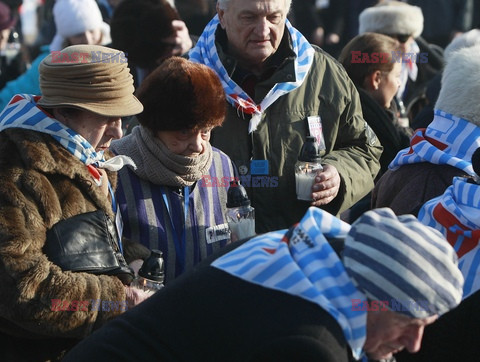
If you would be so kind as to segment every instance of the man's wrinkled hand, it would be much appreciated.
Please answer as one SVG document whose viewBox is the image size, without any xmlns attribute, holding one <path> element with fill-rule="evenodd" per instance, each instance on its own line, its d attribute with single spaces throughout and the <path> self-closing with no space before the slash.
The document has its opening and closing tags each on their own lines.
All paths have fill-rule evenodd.
<svg viewBox="0 0 480 362">
<path fill-rule="evenodd" d="M 312 194 L 312 206 L 316 206 L 318 207 L 330 203 L 337 195 L 339 191 L 341 179 L 339 174 L 336 168 L 331 165 L 325 164 L 322 171 L 318 171 L 312 189 L 313 193 Z"/>
</svg>

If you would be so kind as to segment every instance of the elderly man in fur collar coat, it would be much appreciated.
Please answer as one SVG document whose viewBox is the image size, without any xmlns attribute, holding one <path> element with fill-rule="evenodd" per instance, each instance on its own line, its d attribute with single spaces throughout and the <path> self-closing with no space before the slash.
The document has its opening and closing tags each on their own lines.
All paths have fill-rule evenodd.
<svg viewBox="0 0 480 362">
<path fill-rule="evenodd" d="M 105 153 L 112 139 L 121 137 L 121 117 L 141 112 L 143 107 L 133 95 L 133 81 L 126 62 L 114 62 L 113 58 L 120 52 L 106 47 L 82 45 L 65 48 L 62 52 L 69 61 L 56 62 L 51 53 L 40 65 L 40 81 L 43 96 L 15 95 L 0 116 L 0 337 L 3 343 L 0 349 L 0 361 L 26 361 L 57 360 L 72 345 L 127 308 L 127 302 L 138 302 L 144 295 L 123 284 L 120 277 L 81 272 L 82 263 L 89 264 L 88 255 L 98 256 L 90 245 L 99 246 L 98 241 L 103 237 L 111 237 L 112 251 L 119 265 L 124 265 L 124 275 L 128 276 L 129 271 L 121 255 L 114 220 L 115 199 L 109 191 L 116 187 L 115 171 L 128 160 L 121 156 L 112 158 Z M 68 248 L 73 248 L 77 255 L 68 255 Z M 99 53 L 103 62 L 94 60 Z"/>
</svg>

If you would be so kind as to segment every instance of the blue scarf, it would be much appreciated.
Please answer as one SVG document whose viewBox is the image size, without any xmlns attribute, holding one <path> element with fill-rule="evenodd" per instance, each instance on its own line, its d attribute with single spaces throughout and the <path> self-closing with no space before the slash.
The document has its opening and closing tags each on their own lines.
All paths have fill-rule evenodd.
<svg viewBox="0 0 480 362">
<path fill-rule="evenodd" d="M 480 247 L 479 243 L 480 239 L 480 185 L 475 183 L 467 182 L 467 178 L 455 177 L 451 186 L 447 188 L 443 194 L 425 203 L 419 211 L 418 219 L 423 223 L 440 231 L 454 248 L 459 259 L 459 268 L 465 278 L 463 299 L 480 289 Z"/>
<path fill-rule="evenodd" d="M 112 158 L 107 161 L 104 158 L 104 151 L 96 152 L 87 140 L 82 136 L 45 113 L 36 105 L 41 96 L 36 96 L 24 94 L 15 95 L 0 115 L 0 131 L 10 128 L 18 128 L 27 129 L 49 134 L 74 156 L 87 166 L 92 165 L 99 168 L 104 168 L 112 171 L 116 171 L 120 169 L 125 165 L 131 165 L 135 167 L 134 162 L 128 156 L 117 156 Z"/>
<path fill-rule="evenodd" d="M 292 230 L 289 241 L 285 230 L 272 232 L 254 238 L 229 253 L 214 261 L 211 265 L 245 281 L 293 295 L 304 299 L 316 304 L 330 314 L 338 322 L 351 349 L 355 358 L 360 358 L 366 335 L 366 312 L 352 309 L 352 300 L 356 299 L 364 302 L 367 298 L 354 285 L 347 273 L 340 259 L 327 241 L 326 237 L 345 237 L 349 230 L 350 226 L 327 212 L 311 206 L 298 225 Z"/>
<path fill-rule="evenodd" d="M 295 60 L 295 69 L 296 81 L 275 84 L 258 106 L 229 76 L 219 58 L 215 42 L 215 33 L 219 23 L 218 14 L 207 24 L 195 47 L 189 52 L 189 59 L 195 62 L 204 64 L 215 70 L 220 79 L 226 95 L 228 102 L 240 111 L 252 115 L 249 125 L 249 133 L 255 131 L 262 118 L 263 112 L 281 96 L 290 92 L 302 85 L 312 64 L 314 55 L 314 50 L 305 37 L 293 27 L 287 19 L 286 26 L 292 40 L 293 50 L 297 56 Z"/>
<path fill-rule="evenodd" d="M 434 110 L 434 120 L 430 123 L 426 129 L 418 129 L 412 137 L 410 141 L 410 147 L 399 151 L 396 157 L 389 165 L 389 169 L 395 170 L 402 165 L 426 162 L 441 165 L 450 165 L 462 170 L 471 176 L 475 174 L 472 167 L 471 160 L 473 153 L 480 145 L 480 128 L 467 120 L 457 117 L 439 110 Z"/>
</svg>

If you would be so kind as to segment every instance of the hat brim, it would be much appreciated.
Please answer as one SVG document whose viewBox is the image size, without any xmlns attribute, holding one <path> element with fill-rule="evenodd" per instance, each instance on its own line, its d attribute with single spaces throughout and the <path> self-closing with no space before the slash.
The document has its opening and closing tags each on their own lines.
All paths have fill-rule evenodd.
<svg viewBox="0 0 480 362">
<path fill-rule="evenodd" d="M 138 114 L 143 111 L 143 105 L 133 94 L 131 96 L 116 100 L 113 102 L 87 102 L 69 101 L 65 99 L 66 98 L 61 96 L 55 97 L 50 96 L 48 97 L 41 97 L 37 104 L 43 107 L 49 108 L 62 107 L 71 107 L 89 111 L 102 116 L 113 117 L 124 117 Z"/>
</svg>

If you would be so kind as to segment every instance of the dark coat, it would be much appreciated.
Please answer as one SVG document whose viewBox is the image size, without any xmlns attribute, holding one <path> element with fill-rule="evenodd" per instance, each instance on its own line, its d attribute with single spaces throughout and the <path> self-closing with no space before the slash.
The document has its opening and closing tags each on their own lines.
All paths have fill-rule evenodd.
<svg viewBox="0 0 480 362">
<path fill-rule="evenodd" d="M 74 348 L 65 358 L 63 362 L 97 360 L 106 361 L 230 361 L 309 361 L 336 362 L 349 361 L 351 354 L 339 324 L 325 311 L 315 304 L 294 296 L 246 282 L 225 272 L 210 266 L 211 260 L 199 265 L 195 270 L 180 277 L 146 301 L 106 325 Z M 221 250 L 221 255 L 239 244 L 235 243 Z"/>
<path fill-rule="evenodd" d="M 118 277 L 81 273 L 63 272 L 60 267 L 48 260 L 43 251 L 47 230 L 60 221 L 80 214 L 102 209 L 113 219 L 112 204 L 95 184 L 85 165 L 71 154 L 49 135 L 33 131 L 18 129 L 8 129 L 0 132 L 0 315 L 1 361 L 31 361 L 54 360 L 67 348 L 121 312 L 117 311 L 100 312 L 88 311 L 51 311 L 52 299 L 67 301 L 81 301 L 95 299 L 111 301 L 125 301 L 125 289 Z M 112 186 L 116 187 L 116 175 L 107 171 Z"/>
<path fill-rule="evenodd" d="M 448 186 L 452 184 L 453 177 L 458 176 L 466 177 L 468 176 L 460 169 L 447 165 L 438 165 L 425 162 L 408 165 L 403 165 L 395 171 L 389 170 L 379 179 L 372 193 L 372 208 L 389 207 L 398 215 L 411 214 L 417 216 L 422 205 L 427 201 L 442 194 Z"/>
<path fill-rule="evenodd" d="M 427 103 L 426 93 L 428 82 L 438 74 L 443 68 L 444 64 L 443 49 L 436 45 L 427 43 L 422 37 L 415 38 L 415 41 L 420 49 L 420 54 L 424 53 L 428 54 L 428 61 L 424 63 L 417 62 L 418 72 L 417 78 L 414 83 L 409 77 L 408 79 L 405 91 L 403 95 L 403 101 L 408 117 L 412 121 Z"/>
<path fill-rule="evenodd" d="M 383 151 L 380 160 L 381 169 L 377 178 L 383 174 L 387 170 L 390 163 L 395 157 L 398 151 L 410 146 L 410 137 L 407 129 L 396 124 L 396 117 L 395 113 L 396 109 L 388 110 L 382 107 L 364 90 L 360 88 L 357 88 L 359 94 L 362 107 L 363 116 L 367 123 L 373 130 L 383 146 Z"/>
<path fill-rule="evenodd" d="M 380 160 L 381 169 L 376 179 L 377 180 L 388 170 L 388 166 L 399 151 L 409 146 L 410 135 L 409 135 L 410 129 L 399 126 L 396 122 L 397 121 L 395 104 L 392 100 L 392 105 L 391 109 L 386 109 L 380 106 L 366 91 L 361 88 L 357 88 L 359 93 L 362 107 L 363 116 L 367 123 L 373 130 L 383 146 L 383 151 Z M 371 208 L 371 192 L 350 208 L 348 223 L 354 222 L 358 217 Z"/>
</svg>

